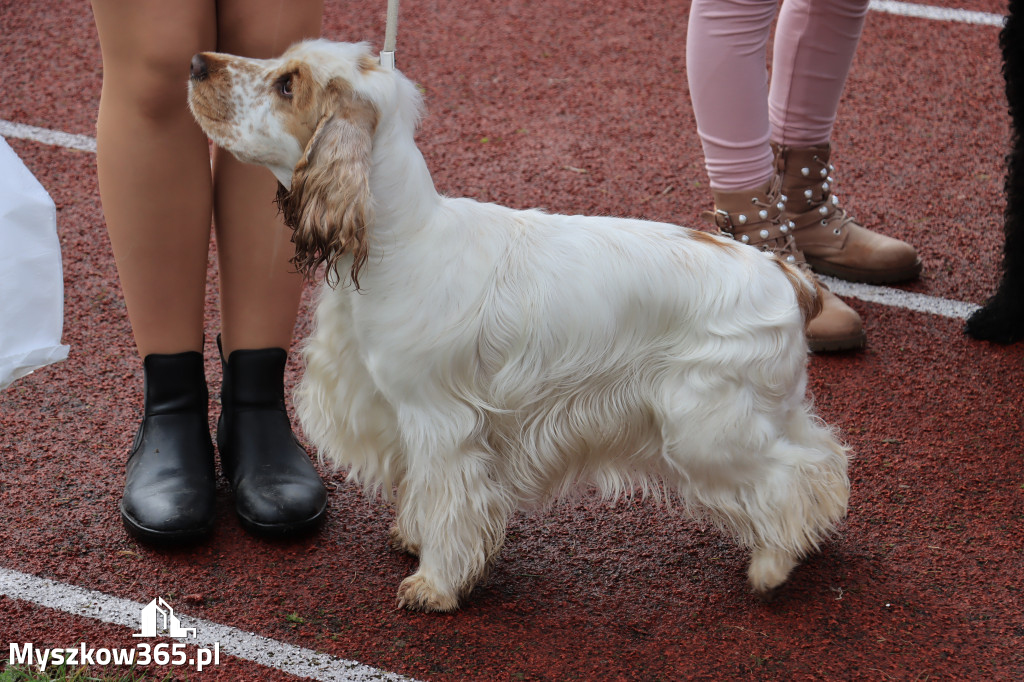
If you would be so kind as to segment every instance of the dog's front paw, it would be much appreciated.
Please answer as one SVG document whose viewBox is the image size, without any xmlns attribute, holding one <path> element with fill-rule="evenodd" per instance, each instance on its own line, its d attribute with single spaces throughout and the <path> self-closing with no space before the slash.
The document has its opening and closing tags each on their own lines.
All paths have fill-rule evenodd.
<svg viewBox="0 0 1024 682">
<path fill-rule="evenodd" d="M 447 612 L 456 610 L 458 606 L 458 598 L 450 592 L 443 592 L 435 589 L 430 580 L 418 572 L 404 579 L 398 590 L 398 605 L 411 610 L 431 612 Z"/>
<path fill-rule="evenodd" d="M 397 524 L 391 527 L 389 531 L 389 543 L 392 549 L 418 557 L 420 550 L 418 545 L 408 540 Z"/>
</svg>

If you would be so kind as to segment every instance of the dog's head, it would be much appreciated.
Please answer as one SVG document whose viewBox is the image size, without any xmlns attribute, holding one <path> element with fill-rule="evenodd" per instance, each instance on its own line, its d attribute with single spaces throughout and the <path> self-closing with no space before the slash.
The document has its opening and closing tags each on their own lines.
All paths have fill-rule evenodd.
<svg viewBox="0 0 1024 682">
<path fill-rule="evenodd" d="M 282 184 L 277 198 L 287 225 L 292 228 L 296 252 L 293 262 L 299 271 L 309 276 L 324 262 L 328 280 L 339 277 L 335 269 L 339 258 L 348 252 L 354 257 L 350 275 L 357 288 L 359 269 L 366 260 L 368 246 L 366 229 L 373 216 L 369 182 L 376 133 L 384 118 L 410 118 L 414 127 L 419 104 L 415 87 L 407 94 L 410 85 L 401 75 L 380 66 L 366 44 L 333 43 L 322 39 L 297 43 L 276 59 L 258 60 L 217 53 L 198 53 L 191 62 L 188 106 L 204 131 L 216 143 L 242 161 L 267 166 Z"/>
</svg>

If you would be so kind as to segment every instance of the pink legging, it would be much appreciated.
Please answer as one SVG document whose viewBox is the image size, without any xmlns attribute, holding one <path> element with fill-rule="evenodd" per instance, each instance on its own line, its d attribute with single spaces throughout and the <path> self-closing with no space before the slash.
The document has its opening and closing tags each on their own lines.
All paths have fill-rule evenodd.
<svg viewBox="0 0 1024 682">
<path fill-rule="evenodd" d="M 811 146 L 829 142 L 843 88 L 863 27 L 869 0 L 783 0 L 775 35 L 770 86 L 767 73 L 767 42 L 778 5 L 778 0 L 693 0 L 689 18 L 686 51 L 688 81 L 699 134 L 711 187 L 725 192 L 757 188 L 773 175 L 773 159 L 769 141 L 794 146 Z"/>
</svg>

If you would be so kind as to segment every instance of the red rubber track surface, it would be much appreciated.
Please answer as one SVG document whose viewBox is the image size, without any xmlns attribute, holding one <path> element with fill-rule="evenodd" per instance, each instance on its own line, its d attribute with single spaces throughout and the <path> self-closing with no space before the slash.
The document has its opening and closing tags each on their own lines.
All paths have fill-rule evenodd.
<svg viewBox="0 0 1024 682">
<path fill-rule="evenodd" d="M 674 510 L 643 503 L 607 505 L 591 497 L 513 519 L 497 568 L 458 614 L 413 614 L 394 608 L 396 588 L 416 562 L 386 548 L 393 509 L 346 484 L 342 473 L 323 472 L 331 490 L 330 520 L 316 537 L 281 545 L 252 539 L 239 528 L 225 484 L 219 491 L 219 526 L 209 542 L 191 550 L 157 551 L 130 540 L 117 518 L 124 463 L 141 409 L 141 378 L 96 188 L 95 155 L 23 140 L 9 141 L 55 199 L 64 261 L 68 361 L 38 371 L 0 393 L 0 566 L 143 602 L 162 595 L 186 613 L 398 673 L 429 680 L 888 679 L 1024 679 L 1024 423 L 1024 345 L 1001 347 L 966 339 L 960 321 L 850 300 L 865 319 L 870 345 L 864 353 L 811 358 L 811 389 L 823 419 L 838 426 L 855 452 L 849 517 L 838 536 L 800 568 L 775 600 L 764 605 L 747 593 L 744 552 Z M 429 111 L 418 137 L 439 191 L 521 207 L 642 217 L 695 225 L 710 200 L 684 76 L 687 1 L 408 2 L 402 7 L 398 67 L 423 85 Z M 1009 143 L 996 28 L 871 13 L 844 98 L 835 135 L 838 189 L 847 208 L 864 222 L 915 244 L 924 259 L 925 275 L 904 289 L 979 304 L 996 288 L 1002 243 L 1003 161 Z M 87 2 L 0 2 L 0 119 L 92 136 L 101 83 L 99 49 Z M 72 617 L 15 599 L 0 598 L 0 644 L 31 641 L 40 646 L 131 645 L 129 629 Z M 385 2 L 328 2 L 325 36 L 341 40 L 382 40 Z M 233 658 L 201 675 L 213 679 L 279 679 L 284 674 Z M 216 294 L 211 287 L 206 335 L 211 395 L 219 394 Z M 998 0 L 941 0 L 937 5 L 1000 13 Z M 309 295 L 298 335 L 309 330 Z M 291 358 L 289 388 L 302 370 Z"/>
</svg>

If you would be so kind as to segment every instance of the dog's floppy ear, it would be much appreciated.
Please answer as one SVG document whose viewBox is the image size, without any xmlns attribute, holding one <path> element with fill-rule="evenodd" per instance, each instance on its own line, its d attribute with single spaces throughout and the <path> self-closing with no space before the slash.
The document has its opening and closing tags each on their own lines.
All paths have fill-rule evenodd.
<svg viewBox="0 0 1024 682">
<path fill-rule="evenodd" d="M 297 250 L 292 261 L 299 272 L 310 277 L 321 263 L 326 265 L 325 277 L 329 286 L 336 286 L 342 277 L 336 270 L 338 260 L 346 253 L 351 253 L 354 260 L 349 274 L 357 290 L 359 271 L 367 259 L 368 245 L 366 227 L 371 222 L 372 210 L 369 182 L 373 135 L 377 125 L 378 115 L 374 105 L 349 93 L 341 95 L 333 112 L 322 117 L 293 173 L 290 189 L 279 187 L 278 200 L 286 224 L 293 230 L 292 240 Z"/>
</svg>

